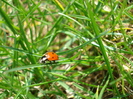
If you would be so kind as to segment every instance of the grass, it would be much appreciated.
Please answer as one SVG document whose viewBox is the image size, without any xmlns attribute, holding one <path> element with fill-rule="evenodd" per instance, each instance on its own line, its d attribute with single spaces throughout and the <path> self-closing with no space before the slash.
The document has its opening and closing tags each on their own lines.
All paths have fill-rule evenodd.
<svg viewBox="0 0 133 99">
<path fill-rule="evenodd" d="M 132 24 L 133 22 L 132 7 L 133 9 L 132 2 L 126 1 L 97 1 L 93 0 L 89 1 L 85 0 L 70 0 L 72 1 L 64 0 L 55 0 L 49 1 L 29 0 L 19 1 L 1 0 L 0 3 L 0 49 L 0 99 L 11 99 L 9 98 L 17 99 L 129 99 L 133 99 L 133 69 L 132 54 L 133 56 L 132 47 L 133 31 Z M 59 60 L 54 63 L 47 62 L 44 64 L 40 64 L 38 61 L 44 53 L 48 51 L 52 51 L 56 52 L 59 56 Z"/>
</svg>

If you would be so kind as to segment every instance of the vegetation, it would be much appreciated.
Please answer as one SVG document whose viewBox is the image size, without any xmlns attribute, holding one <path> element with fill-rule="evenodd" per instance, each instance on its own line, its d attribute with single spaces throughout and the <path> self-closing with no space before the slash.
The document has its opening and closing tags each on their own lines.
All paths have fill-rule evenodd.
<svg viewBox="0 0 133 99">
<path fill-rule="evenodd" d="M 0 3 L 0 98 L 3 99 L 133 99 L 133 64 L 132 60 L 133 50 L 133 24 L 133 2 L 126 0 L 80 0 L 1 0 Z M 58 53 L 59 59 L 55 63 L 47 61 L 45 64 L 40 64 L 39 60 L 44 53 L 49 52 L 47 51 L 52 51 Z"/>
</svg>

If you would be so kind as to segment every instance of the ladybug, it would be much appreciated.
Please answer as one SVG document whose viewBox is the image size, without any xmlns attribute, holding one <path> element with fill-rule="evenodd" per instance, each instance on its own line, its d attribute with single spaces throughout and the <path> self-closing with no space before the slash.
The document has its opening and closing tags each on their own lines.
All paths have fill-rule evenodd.
<svg viewBox="0 0 133 99">
<path fill-rule="evenodd" d="M 52 52 L 48 52 L 46 53 L 41 57 L 40 62 L 41 63 L 45 63 L 45 61 L 51 61 L 49 62 L 54 61 L 55 63 L 55 60 L 58 60 L 58 55 L 56 53 Z"/>
</svg>

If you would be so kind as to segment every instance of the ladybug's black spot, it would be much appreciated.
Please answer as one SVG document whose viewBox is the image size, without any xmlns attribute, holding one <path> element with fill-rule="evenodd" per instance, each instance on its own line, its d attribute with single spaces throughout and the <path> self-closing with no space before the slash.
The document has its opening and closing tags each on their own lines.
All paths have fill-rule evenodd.
<svg viewBox="0 0 133 99">
<path fill-rule="evenodd" d="M 53 56 L 52 58 L 54 58 Z"/>
<path fill-rule="evenodd" d="M 54 54 L 53 51 L 52 54 Z"/>
</svg>

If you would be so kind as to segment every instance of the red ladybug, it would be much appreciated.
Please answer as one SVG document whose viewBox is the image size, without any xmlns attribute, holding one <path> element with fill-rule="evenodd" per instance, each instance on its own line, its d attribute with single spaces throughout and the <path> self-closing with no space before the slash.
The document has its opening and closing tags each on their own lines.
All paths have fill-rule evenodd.
<svg viewBox="0 0 133 99">
<path fill-rule="evenodd" d="M 52 52 L 48 52 L 42 56 L 40 60 L 40 63 L 45 63 L 45 61 L 51 61 L 49 62 L 54 61 L 55 63 L 55 60 L 58 60 L 58 55 L 56 53 Z"/>
</svg>

